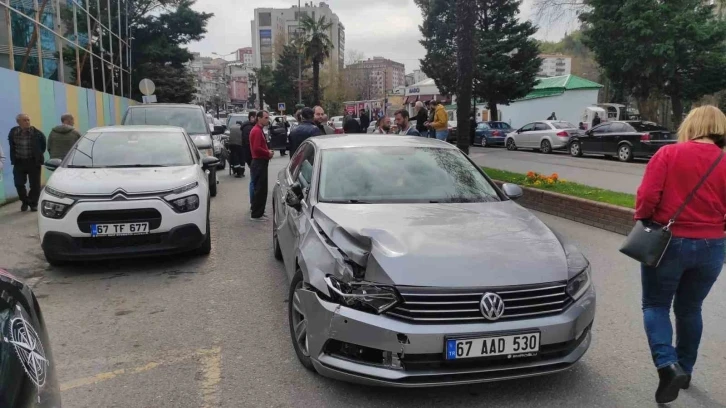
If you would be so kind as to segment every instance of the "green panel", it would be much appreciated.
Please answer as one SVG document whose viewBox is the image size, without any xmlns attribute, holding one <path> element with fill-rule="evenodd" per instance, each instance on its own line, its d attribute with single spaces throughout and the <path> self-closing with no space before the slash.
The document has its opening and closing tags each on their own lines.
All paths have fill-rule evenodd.
<svg viewBox="0 0 726 408">
<path fill-rule="evenodd" d="M 104 119 L 106 126 L 110 126 L 115 122 L 115 118 L 112 116 L 112 112 L 111 103 L 113 103 L 112 97 L 108 94 L 102 94 L 103 99 L 103 111 Z"/>
<path fill-rule="evenodd" d="M 88 93 L 92 93 L 94 91 L 83 88 L 78 88 L 78 115 L 76 127 L 82 135 L 89 129 L 89 117 L 88 96 L 87 98 Z"/>
</svg>

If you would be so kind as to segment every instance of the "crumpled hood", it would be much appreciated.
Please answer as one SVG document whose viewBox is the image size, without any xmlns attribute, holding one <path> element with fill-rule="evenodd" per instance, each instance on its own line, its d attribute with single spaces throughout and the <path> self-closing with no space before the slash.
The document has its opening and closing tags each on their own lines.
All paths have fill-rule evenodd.
<svg viewBox="0 0 726 408">
<path fill-rule="evenodd" d="M 73 195 L 96 194 L 110 194 L 121 188 L 128 193 L 139 193 L 169 190 L 184 186 L 197 180 L 197 166 L 190 166 L 145 168 L 103 168 L 89 169 L 61 167 L 55 170 L 48 183 L 50 187 L 59 191 Z"/>
<path fill-rule="evenodd" d="M 483 287 L 533 284 L 568 280 L 567 260 L 562 244 L 548 227 L 528 211 L 511 201 L 491 203 L 439 204 L 343 204 L 318 203 L 314 212 L 314 218 L 328 237 L 355 262 L 365 267 L 365 280 L 397 285 L 446 287 Z"/>
<path fill-rule="evenodd" d="M 64 134 L 71 132 L 71 131 L 75 128 L 69 125 L 62 124 L 62 125 L 55 126 L 52 130 L 52 131 L 57 133 Z"/>
</svg>

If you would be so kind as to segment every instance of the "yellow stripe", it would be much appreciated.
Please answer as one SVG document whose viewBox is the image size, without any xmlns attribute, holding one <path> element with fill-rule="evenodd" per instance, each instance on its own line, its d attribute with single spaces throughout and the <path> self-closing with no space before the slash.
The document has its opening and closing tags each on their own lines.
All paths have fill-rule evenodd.
<svg viewBox="0 0 726 408">
<path fill-rule="evenodd" d="M 21 106 L 22 112 L 30 116 L 31 124 L 38 129 L 43 129 L 43 122 L 41 114 L 40 94 L 39 85 L 39 77 L 22 73 L 19 73 L 19 87 L 21 99 Z M 13 116 L 17 115 L 21 112 L 14 112 Z"/>
<path fill-rule="evenodd" d="M 104 109 L 103 101 L 102 97 L 102 93 L 97 91 L 94 91 L 95 95 L 96 110 L 97 122 L 97 126 L 105 126 Z"/>
<path fill-rule="evenodd" d="M 121 98 L 118 96 L 114 96 L 115 122 L 116 125 L 120 125 L 121 121 Z"/>
<path fill-rule="evenodd" d="M 78 122 L 79 115 L 79 111 L 78 88 L 75 86 L 65 84 L 66 96 L 66 105 L 67 113 L 70 113 Z M 57 115 L 61 115 L 66 112 L 57 112 L 56 111 Z"/>
</svg>

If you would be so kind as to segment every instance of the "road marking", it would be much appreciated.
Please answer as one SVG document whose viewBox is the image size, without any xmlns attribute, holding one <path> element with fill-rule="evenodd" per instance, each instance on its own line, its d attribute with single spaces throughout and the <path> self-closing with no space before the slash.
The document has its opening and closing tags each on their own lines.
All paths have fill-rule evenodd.
<svg viewBox="0 0 726 408">
<path fill-rule="evenodd" d="M 199 359 L 202 366 L 203 378 L 201 386 L 203 403 L 202 408 L 210 408 L 218 406 L 219 402 L 217 393 L 219 384 L 221 380 L 221 347 L 216 347 L 199 354 Z"/>
</svg>

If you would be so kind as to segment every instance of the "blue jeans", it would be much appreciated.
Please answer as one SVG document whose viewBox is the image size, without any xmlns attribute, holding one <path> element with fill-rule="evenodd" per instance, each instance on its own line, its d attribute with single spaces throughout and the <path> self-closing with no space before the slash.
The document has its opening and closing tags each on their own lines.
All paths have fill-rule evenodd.
<svg viewBox="0 0 726 408">
<path fill-rule="evenodd" d="M 691 373 L 696 361 L 703 328 L 702 313 L 702 305 L 710 290 L 720 274 L 724 260 L 724 239 L 699 239 L 673 238 L 658 268 L 641 265 L 642 295 L 642 306 L 645 329 L 655 366 L 659 369 L 678 362 L 687 373 Z M 672 344 L 673 330 L 670 318 L 671 302 L 676 316 L 676 348 Z"/>
<path fill-rule="evenodd" d="M 446 141 L 448 136 L 448 130 L 437 130 L 436 133 L 436 137 L 439 141 L 440 140 Z"/>
</svg>

